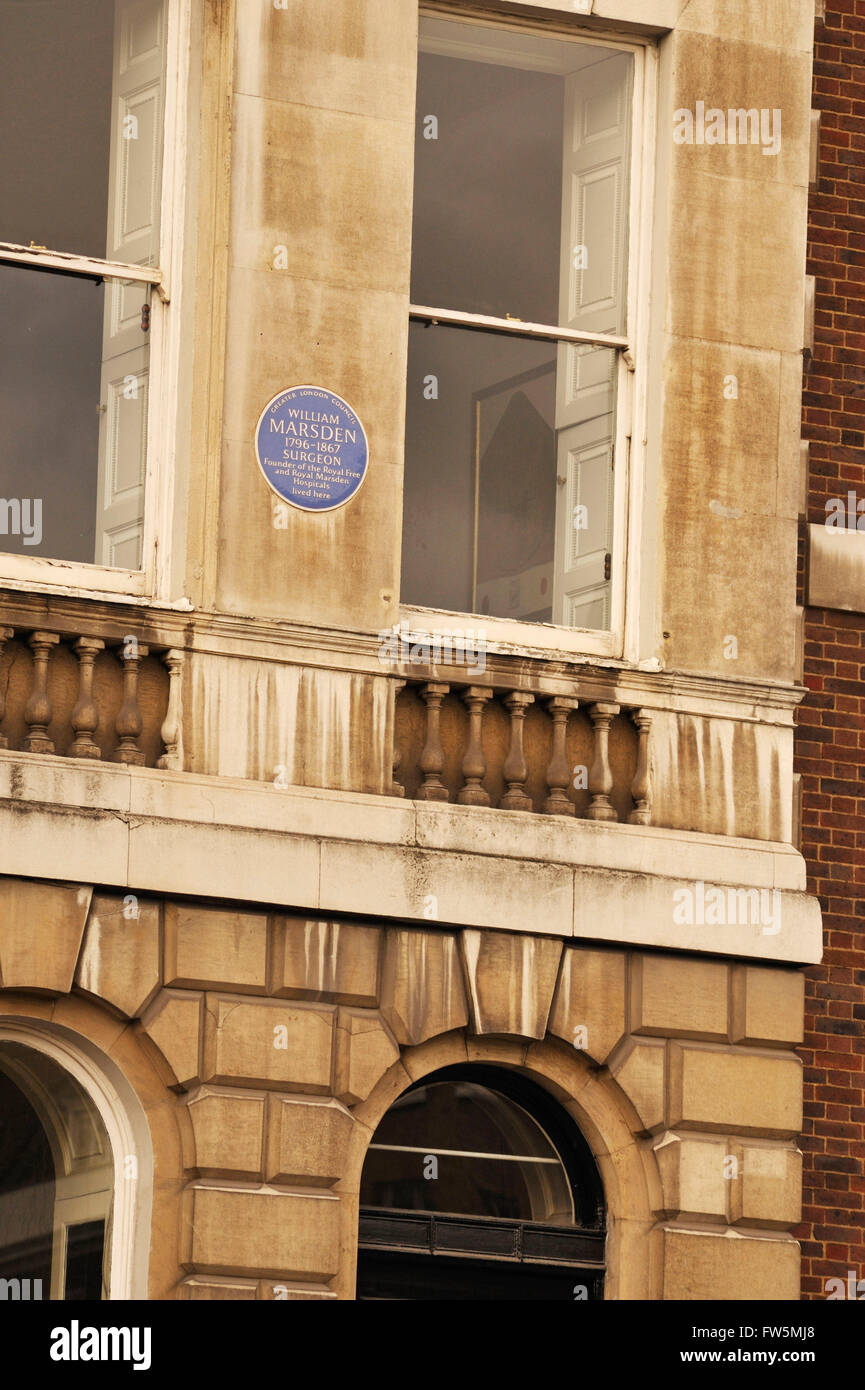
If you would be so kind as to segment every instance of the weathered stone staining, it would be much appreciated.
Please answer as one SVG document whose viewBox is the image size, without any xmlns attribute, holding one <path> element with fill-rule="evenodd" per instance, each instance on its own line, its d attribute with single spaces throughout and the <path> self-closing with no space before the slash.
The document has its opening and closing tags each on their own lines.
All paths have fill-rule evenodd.
<svg viewBox="0 0 865 1390">
<path fill-rule="evenodd" d="M 321 1296 L 351 1293 L 352 1258 L 330 1243 L 359 1172 L 369 1120 L 390 1093 L 392 1068 L 408 1066 L 415 1078 L 456 1057 L 457 1037 L 483 1055 L 484 1036 L 521 1041 L 532 1072 L 574 1091 L 623 1173 L 645 1174 L 622 1198 L 634 1220 L 668 1222 L 672 1259 L 680 1217 L 723 1220 L 745 1237 L 761 1222 L 794 1221 L 799 1159 L 794 1140 L 800 1121 L 799 1065 L 792 1052 L 801 1005 L 800 976 L 758 968 L 582 946 L 528 934 L 388 929 L 246 913 L 242 920 L 208 907 L 146 899 L 140 923 L 124 920 L 121 897 L 79 898 L 67 888 L 27 884 L 31 911 L 21 895 L 0 894 L 0 969 L 4 970 L 6 1015 L 28 1010 L 25 991 L 50 987 L 58 1017 L 90 1030 L 104 1007 L 141 1021 L 115 1054 L 155 1101 L 162 1076 L 171 1077 L 154 1141 L 168 1177 L 157 1192 L 156 1220 L 170 1220 L 184 1193 L 197 1214 L 195 1239 L 174 1276 L 180 1296 L 203 1297 L 211 1269 L 228 1267 L 267 1297 L 259 1270 L 290 1269 Z M 777 1297 L 794 1297 L 795 1274 L 782 1233 L 774 1231 L 780 1259 L 743 1269 L 743 1296 L 757 1296 L 761 1278 Z M 661 1297 L 655 1266 L 632 1249 L 626 1266 L 612 1270 L 621 1297 Z M 711 1297 L 712 1281 L 724 1274 L 726 1243 L 680 1270 L 691 1297 Z M 277 945 L 282 966 L 263 997 L 248 991 L 264 979 L 256 962 Z M 182 962 L 183 979 L 154 963 L 155 923 L 163 914 L 167 960 Z M 186 1128 L 189 1166 L 202 1175 L 188 1187 L 170 1157 Z M 723 1158 L 732 1152 L 745 1156 L 736 1180 L 724 1178 Z M 646 1202 L 646 1179 L 657 1161 L 661 1179 L 653 1207 Z M 153 1294 L 171 1273 L 170 1255 L 160 1260 Z M 214 1179 L 227 1180 L 218 1211 L 212 1210 Z M 592 1066 L 571 1046 L 578 1025 Z M 45 973 L 45 946 L 61 969 Z M 277 1245 L 270 1227 L 275 1219 L 286 1225 Z M 696 1246 L 710 1237 L 691 1230 L 686 1239 Z M 35 944 L 31 924 L 38 918 L 45 924 Z M 55 956 L 63 922 L 64 960 Z M 284 1027 L 288 1048 L 273 1045 Z M 762 1153 L 784 1160 L 767 1168 Z M 86 1007 L 73 991 L 87 989 Z"/>
</svg>

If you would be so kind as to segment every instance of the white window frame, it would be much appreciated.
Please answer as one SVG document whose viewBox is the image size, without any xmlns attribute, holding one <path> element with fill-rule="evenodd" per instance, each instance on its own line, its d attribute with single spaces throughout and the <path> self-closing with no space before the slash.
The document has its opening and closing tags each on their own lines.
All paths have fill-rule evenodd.
<svg viewBox="0 0 865 1390">
<path fill-rule="evenodd" d="M 400 603 L 400 618 L 414 631 L 483 632 L 488 651 L 568 658 L 574 655 L 593 655 L 617 659 L 636 659 L 639 640 L 640 557 L 645 480 L 648 407 L 646 386 L 649 331 L 649 296 L 653 210 L 658 53 L 654 39 L 637 37 L 627 40 L 562 20 L 541 26 L 514 16 L 458 13 L 445 4 L 420 6 L 421 17 L 566 39 L 579 43 L 633 54 L 634 74 L 630 163 L 627 295 L 627 331 L 623 336 L 597 335 L 513 320 L 500 319 L 432 306 L 409 305 L 409 319 L 436 324 L 484 326 L 538 339 L 579 342 L 613 348 L 618 352 L 615 444 L 614 522 L 612 540 L 610 629 L 605 632 L 458 612 Z"/>
<path fill-rule="evenodd" d="M 158 268 L 113 262 L 47 249 L 0 242 L 0 263 L 55 268 L 150 286 L 149 377 L 144 496 L 144 521 L 141 568 L 135 571 L 67 560 L 0 552 L 0 583 L 4 588 L 71 594 L 82 592 L 97 598 L 167 599 L 174 496 L 173 442 L 180 353 L 180 276 L 186 183 L 187 129 L 192 0 L 165 0 L 167 17 L 165 91 Z"/>
</svg>

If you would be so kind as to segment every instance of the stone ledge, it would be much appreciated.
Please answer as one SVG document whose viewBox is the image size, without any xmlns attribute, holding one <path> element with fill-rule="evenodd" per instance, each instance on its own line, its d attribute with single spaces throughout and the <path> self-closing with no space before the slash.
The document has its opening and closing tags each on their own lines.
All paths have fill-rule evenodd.
<svg viewBox="0 0 865 1390">
<path fill-rule="evenodd" d="M 404 846 L 584 867 L 608 868 L 756 887 L 803 890 L 807 882 L 804 858 L 790 843 L 688 831 L 503 811 L 498 809 L 402 800 L 388 796 L 293 786 L 282 789 L 249 780 L 121 766 L 0 750 L 0 803 L 26 808 L 37 803 L 47 811 L 75 809 L 82 816 L 108 811 L 131 826 L 153 819 L 341 841 Z"/>
<path fill-rule="evenodd" d="M 818 962 L 822 948 L 818 902 L 804 893 L 804 859 L 789 845 L 626 825 L 605 825 L 458 806 L 429 806 L 382 797 L 298 788 L 284 789 L 244 781 L 104 765 L 84 768 L 69 760 L 0 754 L 0 872 L 27 878 L 44 876 L 44 844 L 53 845 L 52 874 L 56 879 L 182 897 L 202 897 L 418 922 L 496 929 L 795 963 Z M 706 924 L 698 902 L 715 886 L 778 892 L 770 903 L 781 910 L 777 925 Z M 694 922 L 682 926 L 673 919 L 683 893 L 694 897 Z"/>
</svg>

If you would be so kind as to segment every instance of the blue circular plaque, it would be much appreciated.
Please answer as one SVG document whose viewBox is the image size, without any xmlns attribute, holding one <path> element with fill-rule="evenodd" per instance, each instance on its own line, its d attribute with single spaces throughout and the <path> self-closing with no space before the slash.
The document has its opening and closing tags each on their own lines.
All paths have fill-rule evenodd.
<svg viewBox="0 0 865 1390">
<path fill-rule="evenodd" d="M 366 477 L 369 455 L 367 437 L 358 416 L 344 400 L 329 390 L 311 385 L 300 385 L 282 391 L 266 405 L 259 418 L 255 434 L 256 457 L 265 480 L 280 499 L 304 511 L 325 512 L 342 506 L 354 497 Z"/>
</svg>

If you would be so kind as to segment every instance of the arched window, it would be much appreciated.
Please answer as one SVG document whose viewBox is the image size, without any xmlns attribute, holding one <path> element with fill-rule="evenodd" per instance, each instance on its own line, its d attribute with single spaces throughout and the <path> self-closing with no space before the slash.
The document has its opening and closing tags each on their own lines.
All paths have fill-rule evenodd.
<svg viewBox="0 0 865 1390">
<path fill-rule="evenodd" d="M 30 1020 L 0 1020 L 0 1299 L 88 1301 L 147 1296 L 147 1242 L 152 1190 L 152 1160 L 146 1119 L 126 1080 L 109 1060 L 65 1029 Z"/>
<path fill-rule="evenodd" d="M 0 1047 L 0 1112 L 5 1117 L 0 1137 L 0 1277 L 13 1282 L 5 1287 L 16 1296 L 70 1300 L 97 1300 L 104 1297 L 106 1236 L 114 1188 L 114 1166 L 109 1139 L 97 1108 L 82 1087 L 48 1056 L 15 1042 L 1 1042 Z"/>
<path fill-rule="evenodd" d="M 446 1068 L 415 1084 L 398 1099 L 381 1121 L 368 1150 L 361 1182 L 357 1298 L 362 1299 L 600 1299 L 603 1295 L 605 1212 L 600 1178 L 588 1145 L 571 1119 L 546 1092 L 515 1072 L 481 1064 Z"/>
</svg>

